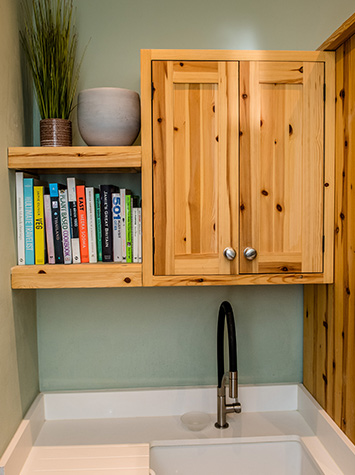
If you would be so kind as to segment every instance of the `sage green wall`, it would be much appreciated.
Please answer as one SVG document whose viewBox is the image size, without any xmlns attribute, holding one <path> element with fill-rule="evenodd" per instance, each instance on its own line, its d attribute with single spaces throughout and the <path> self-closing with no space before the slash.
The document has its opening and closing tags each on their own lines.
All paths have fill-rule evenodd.
<svg viewBox="0 0 355 475">
<path fill-rule="evenodd" d="M 10 268 L 16 264 L 15 237 L 15 214 L 9 203 L 15 203 L 14 173 L 7 170 L 7 146 L 20 145 L 24 142 L 24 109 L 22 97 L 20 57 L 18 38 L 18 0 L 1 0 L 0 11 L 0 170 L 0 244 L 0 399 L 0 456 L 14 433 L 24 414 L 38 392 L 37 340 L 36 335 L 36 296 L 34 292 L 12 292 L 10 284 Z"/>
<path fill-rule="evenodd" d="M 302 309 L 303 295 L 301 286 L 269 287 L 163 288 L 159 289 L 73 290 L 38 291 L 38 329 L 40 384 L 42 390 L 216 384 L 216 321 L 218 306 L 224 298 L 230 300 L 234 308 L 238 327 L 240 380 L 245 383 L 302 381 Z M 355 9 L 351 0 L 297 0 L 247 0 L 181 0 L 177 1 L 157 0 L 75 0 L 80 51 L 90 41 L 82 67 L 78 89 L 105 86 L 114 86 L 140 90 L 140 49 L 153 48 L 271 49 L 316 49 Z M 76 132 L 75 143 L 83 143 Z"/>
<path fill-rule="evenodd" d="M 38 300 L 38 324 L 41 390 L 67 389 L 147 387 L 216 384 L 216 327 L 219 304 L 224 300 L 230 300 L 234 310 L 238 336 L 239 375 L 241 383 L 298 382 L 302 380 L 302 286 L 289 286 L 282 288 L 272 287 L 230 287 L 194 288 L 77 290 L 40 292 Z"/>
</svg>

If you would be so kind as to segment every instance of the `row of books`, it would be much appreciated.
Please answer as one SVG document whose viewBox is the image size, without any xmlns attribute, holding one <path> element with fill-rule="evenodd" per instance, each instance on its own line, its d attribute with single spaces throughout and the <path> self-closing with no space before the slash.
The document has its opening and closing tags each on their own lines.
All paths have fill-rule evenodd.
<svg viewBox="0 0 355 475">
<path fill-rule="evenodd" d="M 88 186 L 72 177 L 68 177 L 65 185 L 57 183 L 45 183 L 34 177 L 21 172 L 16 172 L 17 237 L 18 251 L 18 264 L 58 264 L 110 262 L 142 263 L 142 220 L 140 199 L 129 190 L 111 185 L 100 185 L 100 189 Z"/>
</svg>

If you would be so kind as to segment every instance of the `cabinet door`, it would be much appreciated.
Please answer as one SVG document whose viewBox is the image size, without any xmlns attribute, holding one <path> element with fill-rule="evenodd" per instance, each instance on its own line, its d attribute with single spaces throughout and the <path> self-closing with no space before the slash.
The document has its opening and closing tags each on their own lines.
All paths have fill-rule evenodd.
<svg viewBox="0 0 355 475">
<path fill-rule="evenodd" d="M 300 62 L 251 62 L 240 62 L 240 257 L 240 273 L 296 273 L 323 272 L 323 183 L 324 127 L 324 63 Z M 257 251 L 257 257 L 249 262 L 242 253 L 247 246 Z"/>
<path fill-rule="evenodd" d="M 238 139 L 238 66 L 237 62 L 183 61 L 152 61 L 153 115 L 152 119 L 153 143 L 154 257 L 154 275 L 200 275 L 237 273 L 237 257 L 232 261 L 227 260 L 222 253 L 226 247 L 231 247 L 238 251 Z"/>
</svg>

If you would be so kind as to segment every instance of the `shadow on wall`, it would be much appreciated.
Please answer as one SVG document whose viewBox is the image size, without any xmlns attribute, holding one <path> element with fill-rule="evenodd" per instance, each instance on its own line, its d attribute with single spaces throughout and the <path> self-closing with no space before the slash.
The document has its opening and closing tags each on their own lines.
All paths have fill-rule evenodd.
<svg viewBox="0 0 355 475">
<path fill-rule="evenodd" d="M 38 359 L 37 336 L 36 313 L 36 290 L 20 290 L 12 292 L 13 316 L 14 325 L 18 376 L 18 381 L 20 392 L 22 414 L 25 414 L 39 391 L 38 378 Z"/>
</svg>

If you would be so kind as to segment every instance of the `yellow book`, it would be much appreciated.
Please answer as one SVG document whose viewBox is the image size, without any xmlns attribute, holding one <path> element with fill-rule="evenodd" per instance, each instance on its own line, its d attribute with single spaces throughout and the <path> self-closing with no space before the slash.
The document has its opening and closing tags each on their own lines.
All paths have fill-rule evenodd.
<svg viewBox="0 0 355 475">
<path fill-rule="evenodd" d="M 40 265 L 45 264 L 45 237 L 44 214 L 44 201 L 43 197 L 44 191 L 44 186 L 33 186 L 34 196 L 34 217 L 35 239 L 35 263 Z"/>
</svg>

